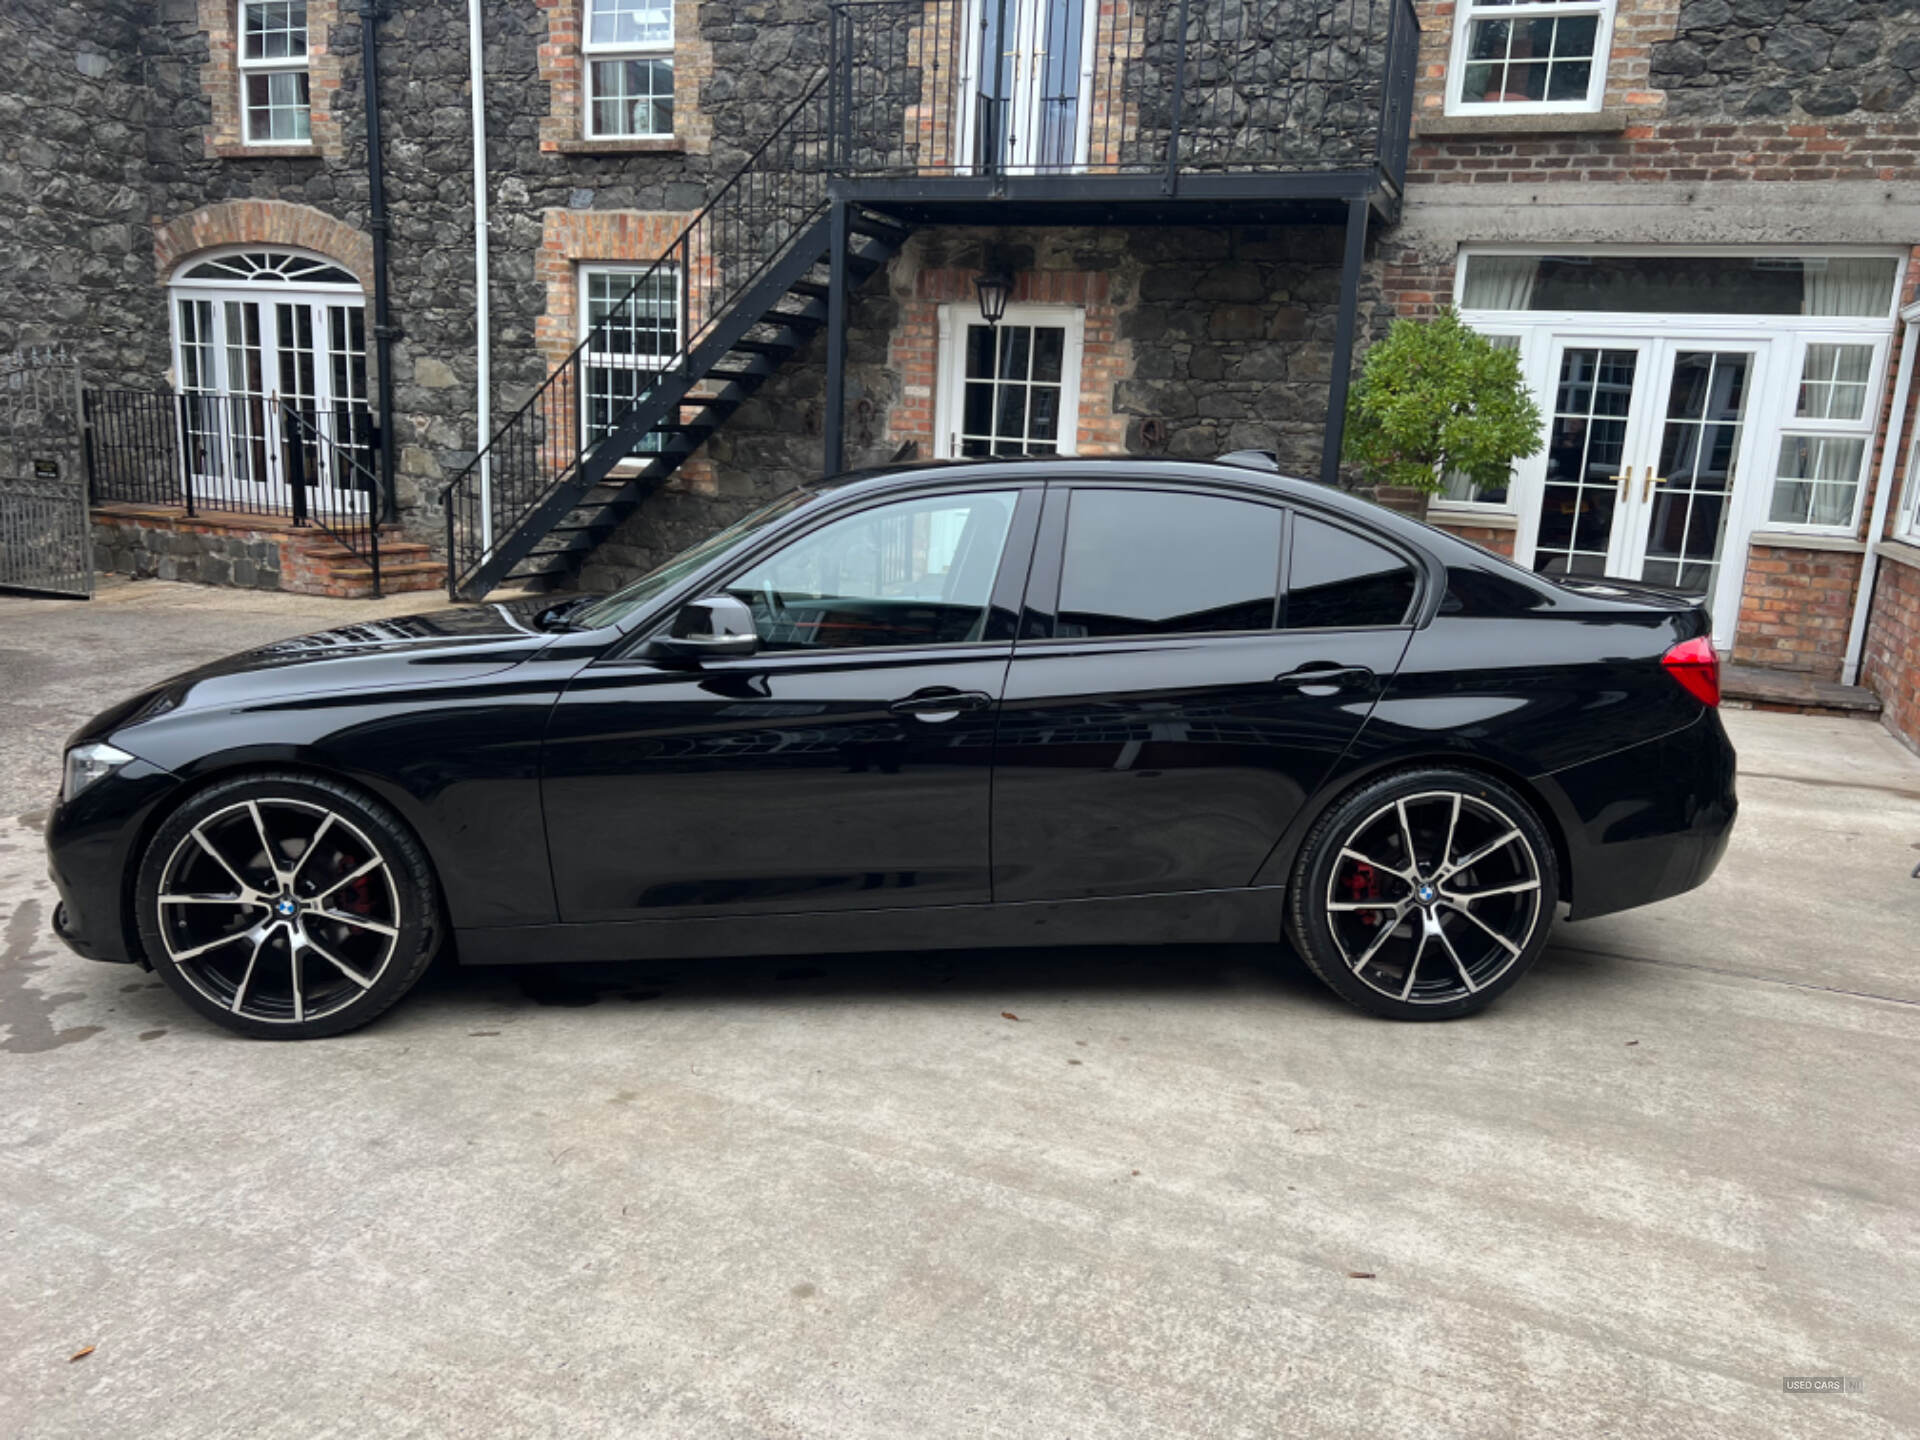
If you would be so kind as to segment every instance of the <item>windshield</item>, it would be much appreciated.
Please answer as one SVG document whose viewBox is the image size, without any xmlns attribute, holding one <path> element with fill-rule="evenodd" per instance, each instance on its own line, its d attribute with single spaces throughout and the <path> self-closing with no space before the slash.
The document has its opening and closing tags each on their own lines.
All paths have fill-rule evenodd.
<svg viewBox="0 0 1920 1440">
<path fill-rule="evenodd" d="M 817 498 L 823 491 L 817 487 L 794 490 L 712 536 L 693 545 L 621 589 L 586 606 L 566 618 L 573 625 L 584 628 L 598 628 L 620 624 L 663 592 L 770 524 Z"/>
</svg>

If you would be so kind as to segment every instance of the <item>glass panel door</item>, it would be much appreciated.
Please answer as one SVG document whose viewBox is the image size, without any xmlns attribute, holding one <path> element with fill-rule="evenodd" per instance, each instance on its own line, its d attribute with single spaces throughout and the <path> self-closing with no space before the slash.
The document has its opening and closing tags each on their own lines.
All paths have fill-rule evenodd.
<svg viewBox="0 0 1920 1440">
<path fill-rule="evenodd" d="M 1619 573 L 1625 536 L 1618 523 L 1629 489 L 1625 474 L 1637 390 L 1645 371 L 1645 349 L 1634 345 L 1568 344 L 1561 346 L 1556 363 L 1556 381 L 1548 418 L 1544 485 L 1533 538 L 1532 563 L 1534 570 L 1554 576 L 1594 576 Z"/>
<path fill-rule="evenodd" d="M 1672 349 L 1664 359 L 1666 405 L 1653 466 L 1642 465 L 1641 478 L 1631 486 L 1641 534 L 1638 566 L 1626 572 L 1648 582 L 1709 600 L 1714 596 L 1725 544 L 1755 362 L 1751 351 Z"/>
<path fill-rule="evenodd" d="M 315 296 L 242 297 L 212 290 L 175 294 L 178 386 L 187 399 L 183 420 L 197 503 L 227 509 L 290 511 L 293 497 L 285 467 L 282 403 L 296 411 L 305 422 L 302 472 L 311 502 L 324 496 L 330 509 L 365 507 L 368 497 L 364 475 L 332 474 L 337 455 L 351 456 L 370 469 L 376 447 L 369 404 L 364 312 L 361 306 Z"/>
<path fill-rule="evenodd" d="M 975 168 L 1025 174 L 1071 171 L 1084 165 L 1086 153 L 1086 96 L 1090 85 L 1092 0 L 976 0 L 970 29 L 980 37 L 978 50 L 971 55 L 963 92 L 970 112 L 971 162 Z"/>
</svg>

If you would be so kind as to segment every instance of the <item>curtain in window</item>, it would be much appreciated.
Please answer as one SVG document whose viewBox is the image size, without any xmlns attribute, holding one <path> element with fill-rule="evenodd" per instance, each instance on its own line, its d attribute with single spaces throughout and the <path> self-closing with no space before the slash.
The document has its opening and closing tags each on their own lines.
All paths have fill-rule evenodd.
<svg viewBox="0 0 1920 1440">
<path fill-rule="evenodd" d="M 1461 307 L 1468 309 L 1527 310 L 1530 306 L 1539 264 L 1538 256 L 1511 256 L 1473 255 L 1468 260 Z"/>
<path fill-rule="evenodd" d="M 1861 317 L 1886 315 L 1891 304 L 1895 265 L 1890 259 L 1830 258 L 1823 261 L 1810 260 L 1805 264 L 1802 313 L 1809 316 L 1846 316 Z"/>
</svg>

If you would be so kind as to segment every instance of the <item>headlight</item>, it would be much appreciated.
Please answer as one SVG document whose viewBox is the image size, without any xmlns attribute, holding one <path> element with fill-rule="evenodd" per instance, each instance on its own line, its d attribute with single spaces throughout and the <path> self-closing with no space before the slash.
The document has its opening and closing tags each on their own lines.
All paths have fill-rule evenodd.
<svg viewBox="0 0 1920 1440">
<path fill-rule="evenodd" d="M 69 802 L 90 785 L 136 758 L 109 744 L 95 742 L 76 746 L 66 752 L 64 779 L 61 795 L 62 802 Z"/>
</svg>

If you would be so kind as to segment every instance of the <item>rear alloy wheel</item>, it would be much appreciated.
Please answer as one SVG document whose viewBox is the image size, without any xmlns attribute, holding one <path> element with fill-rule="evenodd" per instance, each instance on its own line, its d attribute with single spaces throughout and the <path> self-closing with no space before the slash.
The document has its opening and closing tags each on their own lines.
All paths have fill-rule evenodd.
<svg viewBox="0 0 1920 1440">
<path fill-rule="evenodd" d="M 1315 973 L 1346 1000 L 1375 1014 L 1400 1019 L 1451 1018 L 1479 1011 L 1518 980 L 1544 947 L 1560 892 L 1553 847 L 1535 811 L 1510 788 L 1482 775 L 1451 769 L 1425 769 L 1388 776 L 1343 799 L 1313 828 L 1296 869 L 1290 903 L 1294 943 Z"/>
<path fill-rule="evenodd" d="M 312 1038 L 358 1028 L 389 1007 L 415 983 L 433 955 L 436 902 L 431 872 L 417 842 L 384 808 L 334 783 L 287 775 L 225 781 L 191 798 L 157 832 L 142 862 L 137 891 L 138 917 L 146 956 L 169 985 L 200 1012 L 240 1033 L 262 1038 Z"/>
</svg>

